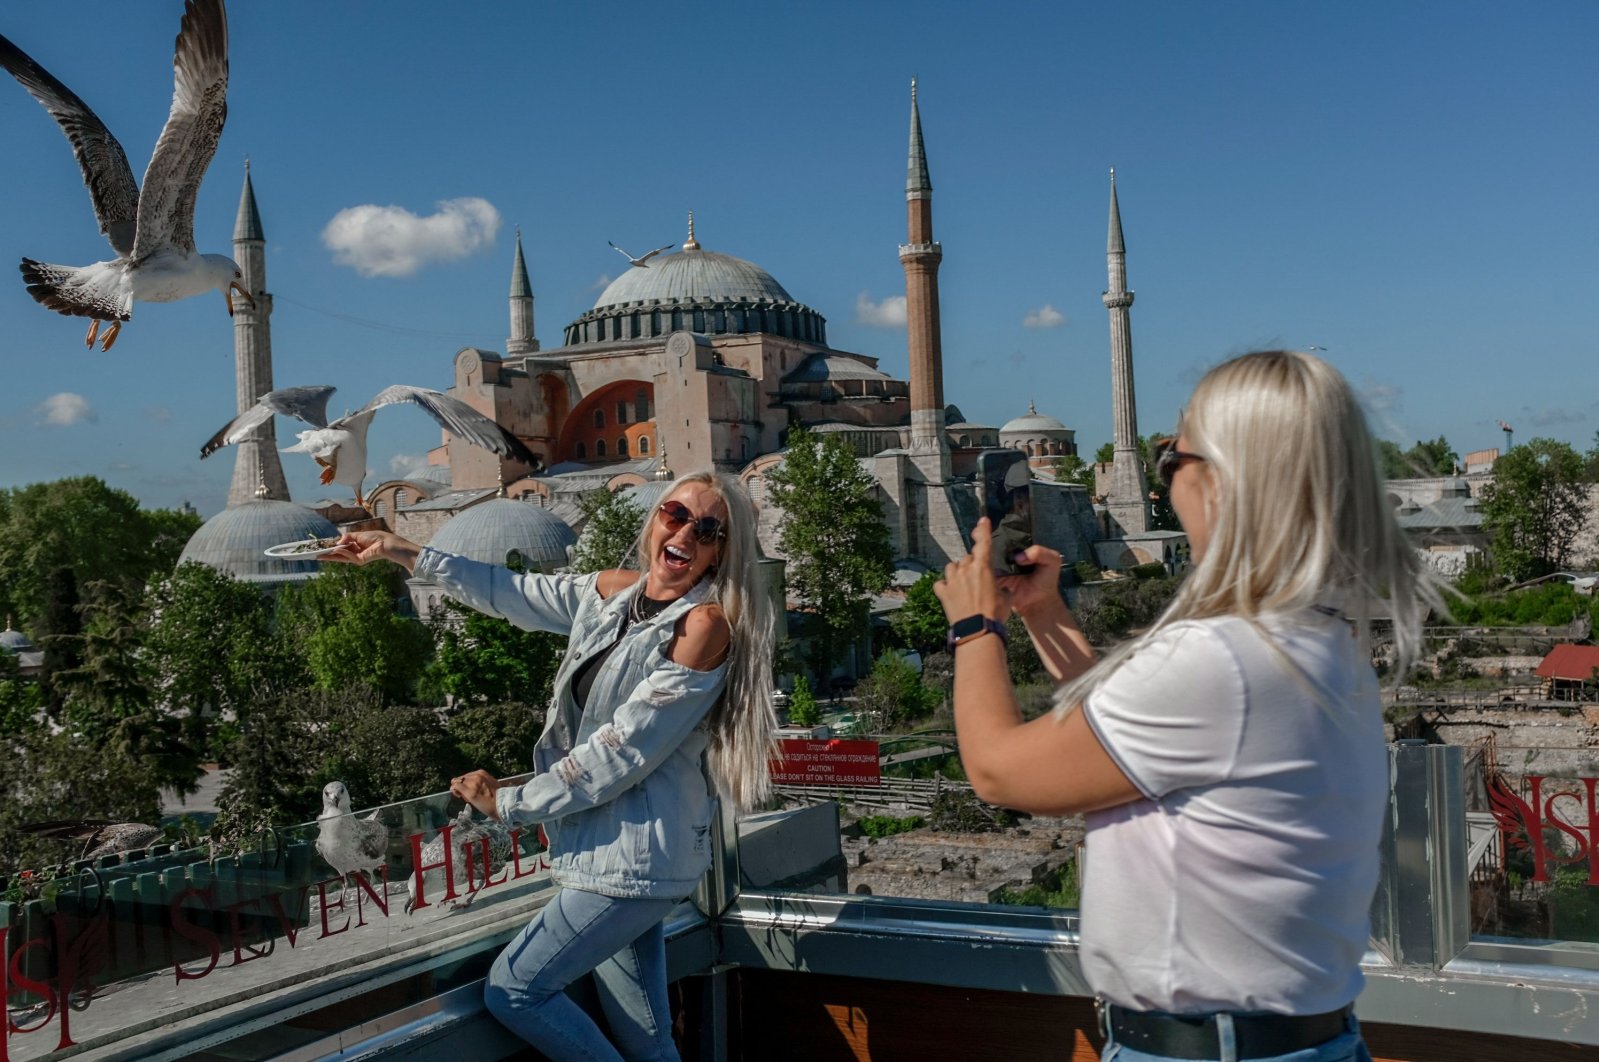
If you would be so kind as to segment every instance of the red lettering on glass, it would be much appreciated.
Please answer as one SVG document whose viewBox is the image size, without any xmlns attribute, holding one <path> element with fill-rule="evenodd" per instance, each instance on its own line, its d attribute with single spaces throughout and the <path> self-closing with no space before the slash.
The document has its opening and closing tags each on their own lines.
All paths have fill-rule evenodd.
<svg viewBox="0 0 1599 1062">
<path fill-rule="evenodd" d="M 342 895 L 344 880 L 342 875 L 317 882 L 316 887 L 319 894 L 319 903 L 322 931 L 318 939 L 323 939 L 346 931 L 350 928 L 348 916 L 345 917 L 344 925 L 337 929 L 330 929 L 328 921 L 329 908 L 341 910 L 345 907 Z M 341 894 L 336 903 L 330 903 L 327 896 L 326 887 L 333 883 L 339 883 Z"/>
<path fill-rule="evenodd" d="M 374 891 L 370 881 L 370 876 L 359 871 L 354 872 L 357 885 L 355 896 L 357 905 L 357 926 L 363 926 L 367 924 L 364 919 L 364 909 L 361 897 L 363 890 L 386 918 L 389 914 L 389 902 L 387 894 L 387 865 L 380 864 L 377 869 L 383 884 L 382 892 Z"/>
<path fill-rule="evenodd" d="M 229 917 L 230 937 L 234 954 L 234 960 L 229 966 L 237 966 L 270 955 L 274 949 L 270 942 L 258 949 L 243 943 L 240 921 L 240 913 L 242 909 L 259 903 L 261 898 L 257 896 L 242 900 L 230 905 L 226 908 Z M 248 953 L 250 957 L 244 959 L 244 953 Z"/>
<path fill-rule="evenodd" d="M 445 888 L 444 902 L 455 899 L 459 894 L 455 886 L 453 871 L 453 846 L 451 842 L 453 823 L 444 825 L 441 832 L 443 853 L 442 862 L 424 864 L 422 833 L 413 834 L 410 838 L 413 860 L 414 885 L 412 890 L 415 900 L 413 911 L 430 905 L 425 896 L 424 885 L 426 871 L 442 868 L 444 872 Z"/>
<path fill-rule="evenodd" d="M 1529 775 L 1526 779 L 1528 793 L 1526 800 L 1513 791 L 1502 776 L 1496 772 L 1488 777 L 1486 786 L 1491 808 L 1507 846 L 1530 854 L 1534 872 L 1529 882 L 1548 883 L 1550 865 L 1569 865 L 1588 860 L 1588 884 L 1599 886 L 1599 801 L 1596 797 L 1597 778 L 1586 777 L 1573 780 L 1582 785 L 1583 790 L 1563 789 L 1543 795 L 1545 776 Z M 1586 822 L 1579 826 L 1561 815 L 1557 801 L 1578 801 L 1578 808 L 1586 817 Z M 1546 839 L 1546 831 L 1551 829 L 1571 839 L 1571 852 L 1551 849 Z"/>
<path fill-rule="evenodd" d="M 185 920 L 182 906 L 184 901 L 192 896 L 203 899 L 208 906 L 215 904 L 213 890 L 209 887 L 202 889 L 190 888 L 178 893 L 170 903 L 170 917 L 173 930 L 190 941 L 204 946 L 209 952 L 209 960 L 205 968 L 196 974 L 185 969 L 180 962 L 173 962 L 177 983 L 187 980 L 203 978 L 216 967 L 220 953 L 220 940 L 213 932 Z"/>
<path fill-rule="evenodd" d="M 294 919 L 289 916 L 283 904 L 281 894 L 271 893 L 268 898 L 280 927 L 288 941 L 291 949 L 295 946 L 299 927 Z M 300 888 L 297 909 L 303 909 L 309 890 L 309 885 Z"/>
</svg>

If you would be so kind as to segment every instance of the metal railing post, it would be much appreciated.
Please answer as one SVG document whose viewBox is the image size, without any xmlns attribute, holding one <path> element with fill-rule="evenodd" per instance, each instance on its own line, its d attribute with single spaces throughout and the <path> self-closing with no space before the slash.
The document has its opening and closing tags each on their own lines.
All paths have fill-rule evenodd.
<svg viewBox="0 0 1599 1062">
<path fill-rule="evenodd" d="M 1374 934 L 1396 964 L 1441 967 L 1455 957 L 1470 939 L 1470 904 L 1462 747 L 1429 744 L 1414 738 L 1390 745 L 1391 811 L 1385 830 L 1383 876 L 1373 907 Z"/>
</svg>

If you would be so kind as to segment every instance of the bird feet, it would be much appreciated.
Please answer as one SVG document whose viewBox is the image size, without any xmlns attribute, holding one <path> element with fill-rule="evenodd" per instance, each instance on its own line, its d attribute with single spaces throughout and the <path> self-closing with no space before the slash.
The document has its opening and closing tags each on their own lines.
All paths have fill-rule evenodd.
<svg viewBox="0 0 1599 1062">
<path fill-rule="evenodd" d="M 102 352 L 109 351 L 119 334 L 122 324 L 121 320 L 112 322 L 110 327 L 103 336 L 101 348 Z M 92 349 L 95 345 L 96 340 L 99 335 L 99 330 L 102 322 L 98 320 L 92 320 L 86 336 L 86 347 Z"/>
</svg>

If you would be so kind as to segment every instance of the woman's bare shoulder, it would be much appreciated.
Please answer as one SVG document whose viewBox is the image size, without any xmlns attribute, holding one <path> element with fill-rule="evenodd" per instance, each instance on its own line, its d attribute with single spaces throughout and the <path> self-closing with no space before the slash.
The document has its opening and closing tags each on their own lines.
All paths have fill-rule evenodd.
<svg viewBox="0 0 1599 1062">
<path fill-rule="evenodd" d="M 600 572 L 596 586 L 602 598 L 608 598 L 614 594 L 631 586 L 638 580 L 640 573 L 636 571 L 613 569 Z"/>
<path fill-rule="evenodd" d="M 670 655 L 673 661 L 698 670 L 710 670 L 722 662 L 730 646 L 731 640 L 731 628 L 720 605 L 715 603 L 706 603 L 692 608 L 682 617 Z"/>
</svg>

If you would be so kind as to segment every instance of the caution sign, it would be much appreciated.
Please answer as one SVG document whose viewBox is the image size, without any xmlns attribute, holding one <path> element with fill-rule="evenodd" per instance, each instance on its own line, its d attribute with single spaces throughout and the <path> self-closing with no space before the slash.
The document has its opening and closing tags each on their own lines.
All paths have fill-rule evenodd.
<svg viewBox="0 0 1599 1062">
<path fill-rule="evenodd" d="M 827 740 L 781 739 L 778 743 L 778 751 L 771 763 L 771 778 L 774 784 L 802 785 L 881 786 L 878 741 L 859 739 L 835 739 Z"/>
</svg>

